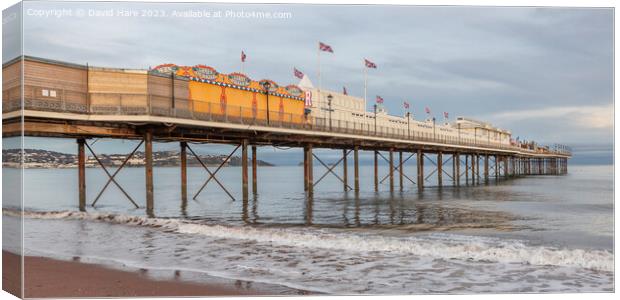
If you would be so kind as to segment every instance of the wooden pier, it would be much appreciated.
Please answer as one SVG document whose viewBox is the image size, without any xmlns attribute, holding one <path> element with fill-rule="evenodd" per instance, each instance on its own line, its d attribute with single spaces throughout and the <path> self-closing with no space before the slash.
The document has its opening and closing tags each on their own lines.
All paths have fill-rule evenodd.
<svg viewBox="0 0 620 300">
<path fill-rule="evenodd" d="M 374 189 L 379 191 L 379 184 L 387 180 L 391 191 L 403 188 L 405 184 L 413 184 L 420 190 L 427 188 L 432 177 L 436 177 L 437 187 L 475 185 L 531 175 L 562 175 L 568 173 L 568 163 L 571 153 L 563 148 L 550 149 L 540 148 L 533 149 L 500 144 L 449 139 L 442 136 L 422 137 L 406 132 L 393 133 L 368 129 L 363 126 L 339 126 L 318 118 L 309 117 L 304 123 L 283 121 L 282 117 L 276 122 L 256 119 L 257 111 L 252 114 L 237 113 L 233 119 L 228 111 L 240 111 L 238 107 L 222 107 L 223 114 L 198 112 L 181 97 L 175 96 L 174 87 L 178 85 L 173 76 L 169 97 L 154 96 L 147 91 L 144 104 L 127 106 L 122 101 L 106 103 L 105 107 L 95 105 L 90 100 L 94 93 L 89 91 L 76 100 L 63 90 L 64 97 L 42 99 L 34 91 L 42 89 L 26 79 L 20 93 L 15 97 L 10 87 L 5 91 L 3 115 L 3 137 L 22 136 L 72 138 L 77 140 L 78 168 L 79 209 L 83 211 L 87 208 L 85 171 L 86 149 L 96 155 L 87 142 L 95 138 L 138 140 L 144 145 L 146 198 L 144 202 L 147 213 L 152 216 L 156 205 L 153 183 L 153 142 L 179 142 L 181 176 L 179 184 L 182 201 L 187 201 L 187 155 L 195 156 L 209 176 L 200 189 L 192 197 L 197 197 L 209 183 L 218 184 L 233 201 L 234 197 L 217 177 L 218 172 L 239 149 L 242 160 L 240 186 L 244 200 L 250 195 L 249 164 L 251 164 L 251 188 L 253 194 L 258 194 L 257 147 L 270 146 L 283 146 L 303 149 L 304 190 L 311 196 L 317 185 L 329 175 L 342 182 L 344 190 L 360 191 L 360 176 L 374 176 Z M 205 165 L 192 148 L 193 143 L 231 144 L 236 146 L 221 165 L 214 169 Z M 359 156 L 362 151 L 372 152 L 374 156 L 374 174 L 359 174 Z M 334 164 L 328 164 L 313 152 L 318 149 L 340 149 L 343 157 Z M 101 163 L 109 179 L 104 188 L 113 183 L 125 192 L 115 178 L 140 146 L 139 144 L 114 173 L 109 173 Z M 380 159 L 387 162 L 387 175 L 380 177 Z M 315 177 L 315 163 L 325 166 L 325 173 Z M 350 186 L 348 160 L 352 156 L 353 182 Z M 123 97 L 123 91 L 108 93 L 107 98 Z M 406 168 L 406 161 L 416 160 L 416 168 Z M 277 110 L 260 112 L 274 115 L 283 113 Z M 432 171 L 426 175 L 424 165 L 432 166 Z M 129 195 L 125 193 L 132 205 L 139 206 Z M 342 164 L 341 174 L 334 170 Z M 162 101 L 168 101 L 168 106 L 161 106 Z M 102 192 L 90 205 L 95 205 Z"/>
</svg>

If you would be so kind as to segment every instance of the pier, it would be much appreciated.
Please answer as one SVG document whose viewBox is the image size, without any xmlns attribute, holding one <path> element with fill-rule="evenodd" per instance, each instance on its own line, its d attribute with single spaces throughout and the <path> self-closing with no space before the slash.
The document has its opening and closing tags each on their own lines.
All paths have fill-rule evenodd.
<svg viewBox="0 0 620 300">
<path fill-rule="evenodd" d="M 337 121 L 318 115 L 300 115 L 284 112 L 282 101 L 289 96 L 271 92 L 268 85 L 265 91 L 246 89 L 267 102 L 265 109 L 231 105 L 231 93 L 217 104 L 205 103 L 197 104 L 196 100 L 189 99 L 187 91 L 188 79 L 173 73 L 167 77 L 146 72 L 135 74 L 124 70 L 121 77 L 95 83 L 92 67 L 26 57 L 3 65 L 3 72 L 8 84 L 3 84 L 3 136 L 57 137 L 75 139 L 78 156 L 78 208 L 84 212 L 89 204 L 94 206 L 107 187 L 113 184 L 120 188 L 132 206 L 139 207 L 142 202 L 148 214 L 152 216 L 156 202 L 153 184 L 153 142 L 175 142 L 179 145 L 181 175 L 179 179 L 179 187 L 182 200 L 198 197 L 209 184 L 219 185 L 234 202 L 235 197 L 218 178 L 218 173 L 231 157 L 239 154 L 242 159 L 240 187 L 244 199 L 258 192 L 257 147 L 273 146 L 303 149 L 303 189 L 311 196 L 318 185 L 325 180 L 340 180 L 344 191 L 360 191 L 360 176 L 374 176 L 374 189 L 378 190 L 381 183 L 388 182 L 390 191 L 402 190 L 405 184 L 413 184 L 420 190 L 431 187 L 461 186 L 474 186 L 526 176 L 559 175 L 567 174 L 570 151 L 564 146 L 545 147 L 505 144 L 488 140 L 461 139 L 439 133 L 427 134 L 418 133 L 415 129 L 395 130 L 363 122 Z M 109 179 L 96 198 L 89 202 L 86 198 L 86 150 L 97 159 L 97 153 L 89 146 L 88 141 L 95 138 L 109 138 L 141 141 L 122 164 L 112 173 L 98 160 Z M 139 201 L 130 197 L 115 178 L 142 145 L 145 153 L 145 181 L 146 199 Z M 205 165 L 193 149 L 196 144 L 227 144 L 236 147 L 221 164 L 215 168 Z M 209 176 L 200 189 L 192 195 L 187 189 L 187 155 L 194 156 Z M 374 174 L 360 174 L 359 158 L 362 151 L 374 154 Z M 315 149 L 337 149 L 343 154 L 336 163 L 328 164 L 315 153 Z M 129 83 L 116 90 L 116 86 L 134 75 L 144 76 L 145 88 Z M 270 97 L 280 97 L 280 108 L 269 102 Z M 315 165 L 325 166 L 324 174 L 314 174 Z M 24 80 L 10 79 L 23 70 Z M 415 161 L 416 167 L 407 167 L 407 161 Z M 34 71 L 43 72 L 47 69 L 56 68 L 47 75 Z M 431 177 L 436 179 L 437 186 L 429 185 Z M 380 161 L 387 162 L 387 170 L 379 170 L 385 166 Z M 429 173 L 425 165 L 433 167 Z M 230 86 L 222 85 L 222 91 Z M 350 167 L 354 172 L 351 180 Z M 108 72 L 104 68 L 97 72 Z"/>
</svg>

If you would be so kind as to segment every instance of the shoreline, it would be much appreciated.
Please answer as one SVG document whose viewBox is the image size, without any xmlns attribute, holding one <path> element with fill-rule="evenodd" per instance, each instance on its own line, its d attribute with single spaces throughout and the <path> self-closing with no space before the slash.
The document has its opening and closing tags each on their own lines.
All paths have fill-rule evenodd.
<svg viewBox="0 0 620 300">
<path fill-rule="evenodd" d="M 180 279 L 184 272 L 175 270 L 170 279 L 155 278 L 150 274 L 151 270 L 146 269 L 128 270 L 109 267 L 104 265 L 80 262 L 77 257 L 72 261 L 68 261 L 36 256 L 24 256 L 25 297 L 32 298 L 53 297 L 57 298 L 76 297 L 148 297 L 165 296 L 169 297 L 184 296 L 253 296 L 306 295 L 314 293 L 277 285 L 207 276 L 200 276 L 200 283 L 193 281 Z M 3 264 L 14 266 L 20 266 L 20 255 L 2 250 Z M 7 279 L 14 270 L 6 268 L 3 272 L 3 279 Z"/>
</svg>

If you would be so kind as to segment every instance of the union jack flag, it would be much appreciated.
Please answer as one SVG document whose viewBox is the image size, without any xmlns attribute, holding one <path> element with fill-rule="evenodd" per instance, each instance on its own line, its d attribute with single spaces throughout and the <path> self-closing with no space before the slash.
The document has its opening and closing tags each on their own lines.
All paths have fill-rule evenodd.
<svg viewBox="0 0 620 300">
<path fill-rule="evenodd" d="M 376 103 L 378 103 L 382 104 L 384 101 L 384 99 L 380 96 L 377 95 L 376 98 Z"/>
<path fill-rule="evenodd" d="M 429 113 L 430 115 L 431 111 L 429 107 L 425 107 L 425 111 L 428 115 Z"/>
<path fill-rule="evenodd" d="M 294 69 L 294 76 L 300 79 L 302 79 L 304 75 L 304 73 L 295 68 Z"/>
<path fill-rule="evenodd" d="M 376 69 L 377 67 L 377 65 L 376 64 L 372 62 L 367 59 L 363 59 L 365 60 L 365 66 L 368 68 L 372 68 Z"/>
<path fill-rule="evenodd" d="M 321 42 L 319 42 L 319 50 L 332 53 L 334 52 L 331 46 L 328 45 Z"/>
<path fill-rule="evenodd" d="M 444 112 L 444 118 L 447 119 L 449 118 L 449 116 L 448 112 Z"/>
<path fill-rule="evenodd" d="M 244 62 L 246 61 L 246 57 L 247 57 L 245 53 L 243 52 L 245 51 L 241 51 L 241 61 Z"/>
<path fill-rule="evenodd" d="M 348 95 L 346 87 L 343 86 L 343 93 L 344 95 Z"/>
<path fill-rule="evenodd" d="M 406 101 L 404 101 L 404 107 L 405 109 L 409 109 L 410 108 L 410 104 Z"/>
</svg>

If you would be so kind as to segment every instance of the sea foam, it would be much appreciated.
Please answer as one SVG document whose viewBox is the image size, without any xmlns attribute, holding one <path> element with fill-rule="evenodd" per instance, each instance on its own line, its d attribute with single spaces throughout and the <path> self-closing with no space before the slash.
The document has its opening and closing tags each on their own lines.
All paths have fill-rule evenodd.
<svg viewBox="0 0 620 300">
<path fill-rule="evenodd" d="M 523 241 L 448 234 L 434 236 L 408 237 L 382 236 L 378 234 L 366 234 L 310 228 L 274 228 L 243 226 L 232 226 L 203 224 L 198 221 L 176 219 L 156 218 L 107 213 L 91 213 L 68 211 L 47 212 L 25 211 L 22 215 L 27 218 L 40 219 L 54 219 L 85 220 L 136 226 L 144 226 L 181 234 L 202 235 L 216 238 L 248 240 L 263 243 L 295 247 L 316 248 L 355 252 L 379 252 L 389 254 L 403 254 L 449 260 L 453 259 L 516 264 L 543 265 L 582 268 L 610 272 L 614 270 L 614 257 L 612 252 L 605 250 L 568 249 L 529 245 Z M 20 216 L 22 212 L 4 209 L 2 214 L 12 216 Z"/>
</svg>

